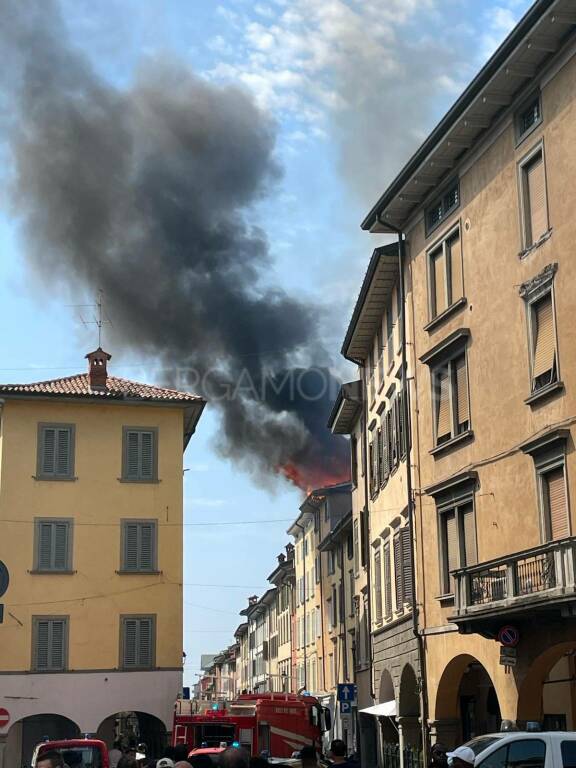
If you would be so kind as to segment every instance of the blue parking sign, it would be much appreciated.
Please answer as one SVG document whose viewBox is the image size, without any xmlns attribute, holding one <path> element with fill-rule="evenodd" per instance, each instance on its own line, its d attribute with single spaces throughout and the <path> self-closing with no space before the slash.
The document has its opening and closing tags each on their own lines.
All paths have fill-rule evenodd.
<svg viewBox="0 0 576 768">
<path fill-rule="evenodd" d="M 339 702 L 344 702 L 355 703 L 357 695 L 357 687 L 355 684 L 344 683 L 338 684 L 337 697 Z"/>
<path fill-rule="evenodd" d="M 341 701 L 340 704 L 340 711 L 341 715 L 347 715 L 351 714 L 351 703 L 346 701 Z"/>
</svg>

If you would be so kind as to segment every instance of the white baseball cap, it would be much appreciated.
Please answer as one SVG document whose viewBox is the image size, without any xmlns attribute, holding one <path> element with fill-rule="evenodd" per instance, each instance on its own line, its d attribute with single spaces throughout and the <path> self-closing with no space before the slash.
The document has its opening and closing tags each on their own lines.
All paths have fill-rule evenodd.
<svg viewBox="0 0 576 768">
<path fill-rule="evenodd" d="M 167 757 L 164 757 L 159 760 L 156 764 L 156 768 L 174 768 L 174 764 L 173 760 Z"/>
<path fill-rule="evenodd" d="M 451 752 L 447 752 L 447 757 L 452 759 L 456 758 L 468 764 L 473 766 L 475 762 L 475 754 L 473 750 L 469 747 L 461 746 Z"/>
</svg>

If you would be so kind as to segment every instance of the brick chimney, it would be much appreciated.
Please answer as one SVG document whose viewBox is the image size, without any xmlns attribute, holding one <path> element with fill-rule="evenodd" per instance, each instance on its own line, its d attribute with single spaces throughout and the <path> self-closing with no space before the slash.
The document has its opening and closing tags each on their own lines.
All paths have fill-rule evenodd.
<svg viewBox="0 0 576 768">
<path fill-rule="evenodd" d="M 100 347 L 85 356 L 88 361 L 89 368 L 88 372 L 90 388 L 93 390 L 100 391 L 106 390 L 107 386 L 107 362 L 111 359 L 111 355 L 106 352 Z"/>
</svg>

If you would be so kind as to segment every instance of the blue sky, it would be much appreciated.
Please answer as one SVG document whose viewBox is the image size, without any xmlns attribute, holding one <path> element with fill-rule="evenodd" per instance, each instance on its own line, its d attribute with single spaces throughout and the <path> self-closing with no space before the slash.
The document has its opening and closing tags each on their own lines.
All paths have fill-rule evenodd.
<svg viewBox="0 0 576 768">
<path fill-rule="evenodd" d="M 250 220 L 265 229 L 274 263 L 264 279 L 325 308 L 325 341 L 342 376 L 351 372 L 337 359 L 341 341 L 375 239 L 359 231 L 359 222 L 383 188 L 531 3 L 525 0 L 167 0 L 61 0 L 60 5 L 72 42 L 85 53 L 102 77 L 119 87 L 129 86 L 141 62 L 158 56 L 179 58 L 198 74 L 216 83 L 234 83 L 248 90 L 261 107 L 272 115 L 277 127 L 276 155 L 284 173 L 269 196 L 249 212 Z M 219 417 L 208 408 L 185 456 L 185 638 L 187 683 L 194 682 L 201 653 L 219 650 L 229 643 L 247 597 L 266 588 L 266 579 L 285 543 L 287 521 L 296 516 L 301 494 L 281 481 L 257 488 L 253 479 L 216 455 L 213 448 Z M 0 152 L 6 161 L 0 193 L 0 381 L 30 381 L 71 374 L 84 368 L 84 354 L 95 345 L 95 327 L 83 325 L 77 305 L 93 300 L 90 294 L 71 293 L 66 285 L 46 281 L 29 271 L 16 209 L 9 195 L 10 158 Z M 112 373 L 136 379 L 155 380 L 153 361 L 113 350 Z M 236 525 L 216 524 L 236 521 L 267 521 Z"/>
</svg>

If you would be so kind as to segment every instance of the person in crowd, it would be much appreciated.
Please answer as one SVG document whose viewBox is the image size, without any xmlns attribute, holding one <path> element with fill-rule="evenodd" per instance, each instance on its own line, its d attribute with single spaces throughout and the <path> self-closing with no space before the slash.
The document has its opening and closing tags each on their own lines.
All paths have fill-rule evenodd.
<svg viewBox="0 0 576 768">
<path fill-rule="evenodd" d="M 262 756 L 254 756 L 250 757 L 249 764 L 250 768 L 267 768 L 270 764 L 267 758 L 261 755 Z"/>
<path fill-rule="evenodd" d="M 303 747 L 300 751 L 299 755 L 301 762 L 303 768 L 314 768 L 318 766 L 318 762 L 316 748 L 313 746 L 308 745 Z"/>
<path fill-rule="evenodd" d="M 191 763 L 186 760 L 180 760 L 182 761 L 178 761 L 175 765 L 175 768 L 192 768 Z"/>
<path fill-rule="evenodd" d="M 236 748 L 232 747 L 227 749 L 223 752 L 220 755 L 218 764 L 220 768 L 250 768 L 250 759 L 248 753 L 243 749 Z"/>
<path fill-rule="evenodd" d="M 156 764 L 156 768 L 174 768 L 174 761 L 169 757 L 163 757 L 158 760 Z"/>
<path fill-rule="evenodd" d="M 36 768 L 65 768 L 64 761 L 62 757 L 59 753 L 55 751 L 50 751 L 52 752 L 47 752 L 40 757 L 36 764 Z"/>
<path fill-rule="evenodd" d="M 461 746 L 451 752 L 446 752 L 448 766 L 452 768 L 473 768 L 475 761 L 475 752 L 469 747 L 465 746 Z"/>
<path fill-rule="evenodd" d="M 444 768 L 448 765 L 447 750 L 441 743 L 437 742 L 431 747 L 430 756 L 430 768 Z"/>
<path fill-rule="evenodd" d="M 122 755 L 122 744 L 120 740 L 115 740 L 112 749 L 109 750 L 109 756 L 110 768 L 117 768 L 118 763 Z"/>
<path fill-rule="evenodd" d="M 176 763 L 179 761 L 185 761 L 187 760 L 190 749 L 187 745 L 176 745 L 173 749 L 173 753 L 171 756 L 174 762 Z"/>
<path fill-rule="evenodd" d="M 120 759 L 118 763 L 117 768 L 138 768 L 138 763 L 134 755 L 128 754 L 124 754 Z"/>
<path fill-rule="evenodd" d="M 207 754 L 197 754 L 199 755 L 194 755 L 188 758 L 189 763 L 192 765 L 192 768 L 213 768 L 213 762 Z"/>
<path fill-rule="evenodd" d="M 331 766 L 344 766 L 348 767 L 354 765 L 347 759 L 347 748 L 345 742 L 340 739 L 334 739 L 331 743 L 330 750 Z"/>
</svg>

